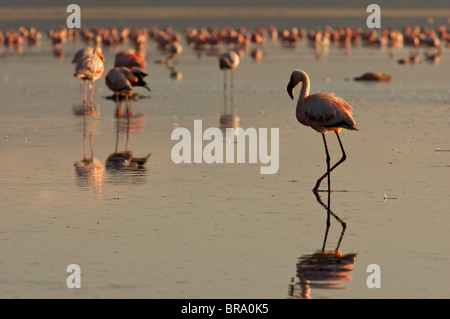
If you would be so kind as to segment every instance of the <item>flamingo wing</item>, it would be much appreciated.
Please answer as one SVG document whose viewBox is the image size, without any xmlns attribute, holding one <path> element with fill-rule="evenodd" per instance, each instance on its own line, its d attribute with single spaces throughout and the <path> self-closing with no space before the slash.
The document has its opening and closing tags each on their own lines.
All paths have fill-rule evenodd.
<svg viewBox="0 0 450 319">
<path fill-rule="evenodd" d="M 109 89 L 115 92 L 126 91 L 132 91 L 132 88 L 130 82 L 125 74 L 127 72 L 121 68 L 115 68 L 110 70 L 106 76 L 105 81 L 105 82 Z"/>
<path fill-rule="evenodd" d="M 356 125 L 352 115 L 352 109 L 350 105 L 341 98 L 331 93 L 316 93 L 306 97 L 303 102 L 300 116 L 303 123 L 310 126 L 319 132 L 323 132 L 339 128 L 356 129 Z"/>
</svg>

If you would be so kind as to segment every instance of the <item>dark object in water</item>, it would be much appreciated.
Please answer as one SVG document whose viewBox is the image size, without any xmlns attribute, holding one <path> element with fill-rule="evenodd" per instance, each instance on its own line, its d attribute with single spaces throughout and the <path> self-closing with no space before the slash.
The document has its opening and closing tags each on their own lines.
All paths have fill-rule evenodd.
<svg viewBox="0 0 450 319">
<path fill-rule="evenodd" d="M 369 72 L 364 74 L 359 77 L 355 77 L 354 80 L 357 81 L 389 81 L 391 80 L 391 76 L 387 75 L 388 74 L 380 73 Z"/>
<path fill-rule="evenodd" d="M 106 160 L 105 165 L 106 169 L 126 170 L 130 170 L 141 169 L 147 161 L 151 154 L 149 154 L 145 157 L 136 158 L 138 157 L 132 157 L 132 151 L 126 151 L 124 152 L 112 153 Z"/>
</svg>

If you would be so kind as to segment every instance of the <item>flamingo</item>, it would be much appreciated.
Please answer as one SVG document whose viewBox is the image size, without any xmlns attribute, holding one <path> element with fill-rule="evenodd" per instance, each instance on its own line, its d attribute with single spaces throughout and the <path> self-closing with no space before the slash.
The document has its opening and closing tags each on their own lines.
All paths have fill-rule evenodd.
<svg viewBox="0 0 450 319">
<path fill-rule="evenodd" d="M 84 108 L 86 105 L 86 81 L 89 80 L 90 82 L 90 99 L 89 97 L 90 104 L 93 114 L 96 114 L 93 103 L 93 90 L 94 82 L 101 77 L 104 71 L 104 59 L 103 54 L 101 48 L 95 48 L 87 47 L 87 48 L 79 50 L 75 55 L 71 63 L 75 63 L 75 71 L 74 76 L 83 80 L 84 85 L 83 94 L 83 102 Z"/>
<path fill-rule="evenodd" d="M 324 178 L 328 176 L 328 192 L 330 192 L 330 172 L 334 169 L 346 159 L 346 154 L 342 143 L 339 134 L 342 128 L 350 130 L 358 130 L 355 122 L 352 116 L 352 109 L 350 105 L 341 98 L 331 93 L 318 93 L 309 95 L 310 85 L 310 81 L 307 73 L 301 70 L 294 70 L 290 76 L 290 80 L 287 86 L 287 91 L 292 100 L 294 97 L 294 88 L 302 83 L 301 92 L 298 101 L 296 111 L 296 116 L 298 121 L 305 126 L 309 126 L 318 132 L 322 134 L 326 154 L 327 172 L 318 179 L 313 191 L 317 195 L 320 184 Z M 342 157 L 334 166 L 330 168 L 330 159 L 325 134 L 331 131 L 335 132 L 342 152 Z"/>
<path fill-rule="evenodd" d="M 127 115 L 129 118 L 129 107 L 128 96 L 131 96 L 132 94 L 133 87 L 139 86 L 144 87 L 150 92 L 150 88 L 146 85 L 148 84 L 143 80 L 148 74 L 142 70 L 138 68 L 129 69 L 125 67 L 117 67 L 110 70 L 106 76 L 105 81 L 107 87 L 115 93 L 117 110 L 117 117 L 120 117 L 121 113 L 121 108 L 119 105 L 119 93 L 125 95 L 127 108 Z"/>
<path fill-rule="evenodd" d="M 391 80 L 391 76 L 388 75 L 383 73 L 369 72 L 367 72 L 360 76 L 353 79 L 356 81 L 389 81 Z"/>
<path fill-rule="evenodd" d="M 142 56 L 133 49 L 129 49 L 129 50 L 122 51 L 116 54 L 115 59 L 115 67 L 126 67 L 130 69 L 136 67 L 141 69 L 145 69 L 146 65 L 146 63 Z"/>
<path fill-rule="evenodd" d="M 231 98 L 231 104 L 233 101 L 233 87 L 234 89 L 233 80 L 233 74 L 235 69 L 239 66 L 240 60 L 239 56 L 236 52 L 232 51 L 230 51 L 222 54 L 219 59 L 219 68 L 224 71 L 224 101 L 226 105 L 226 90 L 227 86 L 226 71 L 230 71 L 230 78 Z"/>
</svg>

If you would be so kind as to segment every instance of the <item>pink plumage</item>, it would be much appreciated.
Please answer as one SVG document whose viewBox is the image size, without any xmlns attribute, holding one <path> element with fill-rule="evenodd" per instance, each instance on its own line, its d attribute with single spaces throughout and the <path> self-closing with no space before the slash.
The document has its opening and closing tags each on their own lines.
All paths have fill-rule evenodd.
<svg viewBox="0 0 450 319">
<path fill-rule="evenodd" d="M 128 49 L 130 50 L 122 51 L 116 54 L 115 59 L 115 67 L 126 67 L 130 69 L 136 67 L 141 69 L 145 69 L 146 65 L 146 63 L 142 56 L 133 49 Z"/>
<path fill-rule="evenodd" d="M 352 114 L 352 107 L 341 98 L 332 93 L 317 93 L 306 97 L 305 97 L 300 108 L 297 113 L 297 118 L 299 122 L 305 125 L 310 126 L 317 131 L 321 133 L 325 133 L 332 130 L 334 131 L 343 128 L 354 130 L 357 129 Z"/>
<path fill-rule="evenodd" d="M 104 60 L 101 47 L 96 49 L 90 48 L 86 48 L 77 52 L 74 57 L 71 63 L 75 63 L 75 72 L 74 76 L 84 80 L 90 80 L 94 81 L 101 77 L 104 71 Z"/>
</svg>

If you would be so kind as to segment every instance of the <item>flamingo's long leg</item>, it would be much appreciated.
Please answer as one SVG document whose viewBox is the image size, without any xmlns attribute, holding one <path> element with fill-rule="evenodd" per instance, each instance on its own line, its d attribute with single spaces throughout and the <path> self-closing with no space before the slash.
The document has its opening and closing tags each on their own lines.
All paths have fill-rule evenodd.
<svg viewBox="0 0 450 319">
<path fill-rule="evenodd" d="M 223 71 L 224 75 L 224 84 L 223 89 L 224 105 L 224 112 L 226 115 L 227 111 L 227 83 L 226 70 Z"/>
<path fill-rule="evenodd" d="M 331 186 L 330 177 L 330 157 L 327 145 L 326 138 L 324 133 L 322 133 L 323 140 L 325 148 L 326 155 L 327 171 L 317 182 L 315 187 L 313 190 L 316 194 L 322 180 L 327 176 L 328 176 L 328 190 L 330 193 L 330 184 Z"/>
<path fill-rule="evenodd" d="M 84 78 L 83 83 L 83 109 L 85 113 L 86 111 L 86 81 Z"/>
<path fill-rule="evenodd" d="M 235 70 L 231 69 L 230 74 L 230 104 L 231 108 L 233 108 L 234 102 L 234 71 Z"/>
<path fill-rule="evenodd" d="M 79 84 L 80 98 L 82 102 L 83 100 L 83 83 L 81 82 L 85 82 L 84 81 L 80 79 Z"/>
<path fill-rule="evenodd" d="M 333 170 L 344 161 L 345 161 L 347 157 L 342 143 L 338 132 L 336 131 L 335 131 L 342 153 L 342 156 L 340 160 L 329 169 L 327 167 L 327 172 L 318 179 L 315 186 L 313 190 L 316 194 L 320 185 L 320 184 L 325 177 L 329 176 L 329 173 Z M 324 134 L 323 134 L 326 150 L 328 152 L 326 145 Z M 329 156 L 327 152 L 327 165 L 329 164 L 328 161 Z M 330 188 L 329 186 L 329 190 L 330 192 Z"/>
<path fill-rule="evenodd" d="M 122 109 L 121 102 L 119 102 L 119 96 L 118 98 L 119 93 L 117 92 L 115 93 L 116 105 L 116 116 L 119 120 L 122 116 Z"/>
<path fill-rule="evenodd" d="M 126 100 L 127 114 L 127 118 L 129 118 L 130 114 L 129 106 L 128 91 L 126 95 Z"/>
<path fill-rule="evenodd" d="M 93 116 L 96 116 L 96 112 L 93 104 L 93 91 L 94 83 L 92 79 L 90 82 L 90 95 L 89 99 L 92 112 Z"/>
</svg>

